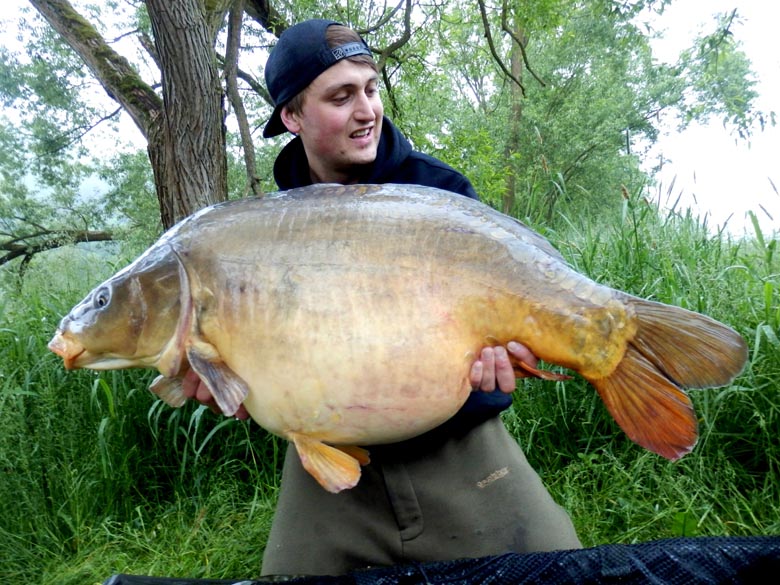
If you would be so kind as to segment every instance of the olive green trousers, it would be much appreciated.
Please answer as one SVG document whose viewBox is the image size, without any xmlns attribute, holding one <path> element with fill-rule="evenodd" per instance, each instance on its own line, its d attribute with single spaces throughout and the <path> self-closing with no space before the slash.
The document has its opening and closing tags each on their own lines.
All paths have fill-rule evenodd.
<svg viewBox="0 0 780 585">
<path fill-rule="evenodd" d="M 513 437 L 506 430 L 499 417 L 494 417 L 459 436 L 436 437 L 435 432 L 403 443 L 370 448 L 372 462 L 363 468 L 361 480 L 355 488 L 336 494 L 326 493 L 302 467 L 294 447 L 287 450 L 278 505 L 263 559 L 262 575 L 337 575 L 361 568 L 407 563 L 482 557 L 510 552 L 530 552 L 580 548 L 581 544 L 566 512 L 554 502 Z"/>
</svg>

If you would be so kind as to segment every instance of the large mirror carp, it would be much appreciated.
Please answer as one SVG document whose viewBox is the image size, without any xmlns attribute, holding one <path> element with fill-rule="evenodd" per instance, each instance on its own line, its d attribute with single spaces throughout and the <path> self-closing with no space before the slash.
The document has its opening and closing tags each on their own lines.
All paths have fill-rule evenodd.
<svg viewBox="0 0 780 585">
<path fill-rule="evenodd" d="M 360 186 L 316 185 L 263 198 L 234 200 L 206 208 L 174 226 L 138 259 L 94 290 L 63 319 L 49 347 L 63 358 L 66 368 L 114 369 L 132 367 L 156 368 L 161 374 L 150 389 L 174 407 L 184 403 L 180 380 L 191 367 L 199 374 L 226 415 L 234 414 L 242 402 L 256 423 L 294 443 L 304 466 L 326 489 L 335 492 L 355 486 L 368 456 L 361 447 L 405 440 L 436 427 L 456 413 L 470 394 L 469 368 L 483 346 L 516 340 L 528 346 L 539 359 L 576 371 L 595 387 L 612 416 L 634 442 L 673 461 L 691 451 L 697 439 L 697 419 L 684 389 L 728 385 L 741 371 L 748 356 L 745 342 L 734 330 L 710 318 L 684 309 L 644 300 L 596 283 L 573 270 L 544 238 L 517 221 L 473 200 L 438 189 L 407 185 Z"/>
</svg>

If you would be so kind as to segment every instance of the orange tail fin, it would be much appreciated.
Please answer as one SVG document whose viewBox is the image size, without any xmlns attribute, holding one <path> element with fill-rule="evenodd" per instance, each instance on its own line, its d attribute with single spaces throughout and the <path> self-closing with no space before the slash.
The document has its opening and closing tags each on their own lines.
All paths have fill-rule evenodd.
<svg viewBox="0 0 780 585">
<path fill-rule="evenodd" d="M 644 356 L 679 386 L 687 388 L 707 388 L 727 385 L 743 370 L 748 357 L 747 344 L 737 332 L 724 324 L 704 315 L 680 308 L 649 301 L 635 299 L 633 303 L 639 323 L 639 329 L 632 343 Z"/>
<path fill-rule="evenodd" d="M 747 347 L 741 336 L 727 326 L 708 317 L 679 308 L 639 299 L 632 299 L 639 325 L 635 338 L 631 340 L 622 361 L 608 377 L 589 381 L 595 386 L 610 413 L 630 438 L 640 445 L 670 460 L 676 460 L 692 450 L 698 438 L 697 421 L 691 402 L 681 388 L 704 388 L 728 384 L 741 372 L 747 359 Z"/>
<path fill-rule="evenodd" d="M 697 421 L 691 402 L 684 392 L 667 378 L 635 348 L 629 347 L 622 361 L 611 375 L 605 378 L 590 381 L 596 388 L 610 413 L 629 438 L 643 447 L 673 461 L 678 459 L 692 450 L 698 438 Z"/>
</svg>

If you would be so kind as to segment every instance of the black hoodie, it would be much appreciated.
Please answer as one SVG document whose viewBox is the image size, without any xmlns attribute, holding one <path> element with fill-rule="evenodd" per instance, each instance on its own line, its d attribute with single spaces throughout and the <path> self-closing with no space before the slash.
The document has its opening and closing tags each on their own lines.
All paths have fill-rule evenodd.
<svg viewBox="0 0 780 585">
<path fill-rule="evenodd" d="M 479 197 L 466 177 L 448 165 L 431 156 L 413 150 L 409 142 L 385 116 L 375 161 L 362 169 L 359 182 L 367 184 L 397 183 L 404 184 L 416 184 L 444 189 L 475 199 Z M 455 417 L 431 433 L 450 435 L 464 431 L 510 407 L 513 395 L 497 390 L 491 393 L 480 391 L 472 392 L 467 401 Z M 312 185 L 308 162 L 301 139 L 297 137 L 285 146 L 276 159 L 274 166 L 274 177 L 279 187 L 284 190 Z"/>
<path fill-rule="evenodd" d="M 444 189 L 475 199 L 478 197 L 469 180 L 455 169 L 433 157 L 413 150 L 409 142 L 386 116 L 382 125 L 382 131 L 375 161 L 362 168 L 357 182 L 367 184 L 382 184 L 387 183 L 416 184 Z M 312 183 L 307 158 L 300 138 L 296 137 L 286 145 L 276 159 L 274 166 L 274 177 L 279 187 L 284 190 L 306 186 Z"/>
</svg>

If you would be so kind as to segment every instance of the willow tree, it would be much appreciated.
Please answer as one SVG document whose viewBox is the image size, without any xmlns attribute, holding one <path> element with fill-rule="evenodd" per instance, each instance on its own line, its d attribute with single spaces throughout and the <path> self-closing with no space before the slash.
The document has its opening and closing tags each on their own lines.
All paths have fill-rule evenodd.
<svg viewBox="0 0 780 585">
<path fill-rule="evenodd" d="M 149 157 L 154 174 L 163 225 L 169 226 L 200 207 L 227 199 L 227 193 L 223 94 L 214 42 L 217 31 L 232 1 L 211 2 L 207 9 L 199 0 L 148 0 L 146 4 L 153 31 L 153 45 L 147 44 L 161 72 L 162 98 L 136 71 L 125 58 L 114 50 L 91 23 L 78 13 L 67 0 L 30 0 L 32 4 L 82 59 L 111 97 L 121 105 L 147 140 Z"/>
<path fill-rule="evenodd" d="M 163 226 L 167 227 L 200 207 L 226 199 L 228 195 L 228 165 L 226 153 L 226 120 L 229 112 L 240 136 L 248 193 L 260 194 L 262 190 L 255 163 L 255 153 L 252 134 L 262 123 L 258 116 L 262 106 L 247 114 L 242 95 L 252 94 L 250 100 L 265 102 L 267 115 L 269 98 L 258 73 L 248 73 L 238 65 L 242 50 L 241 36 L 247 22 L 252 24 L 252 43 L 263 52 L 287 26 L 285 19 L 271 2 L 260 0 L 146 0 L 134 3 L 136 12 L 132 22 L 125 22 L 120 37 L 133 37 L 144 53 L 142 59 L 151 64 L 152 73 L 140 74 L 136 61 L 114 49 L 117 40 L 104 37 L 105 22 L 118 19 L 109 11 L 121 7 L 116 1 L 99 8 L 83 4 L 77 9 L 69 0 L 29 0 L 31 4 L 59 36 L 79 57 L 110 98 L 129 116 L 146 141 Z M 412 0 L 402 0 L 394 9 L 372 3 L 362 7 L 363 21 L 372 20 L 365 30 L 378 30 L 393 20 L 401 23 L 398 36 L 391 36 L 386 46 L 372 47 L 381 66 L 407 41 L 411 33 Z M 286 16 L 293 20 L 327 14 L 351 24 L 352 15 L 339 14 L 339 6 L 299 5 L 284 7 Z"/>
</svg>

